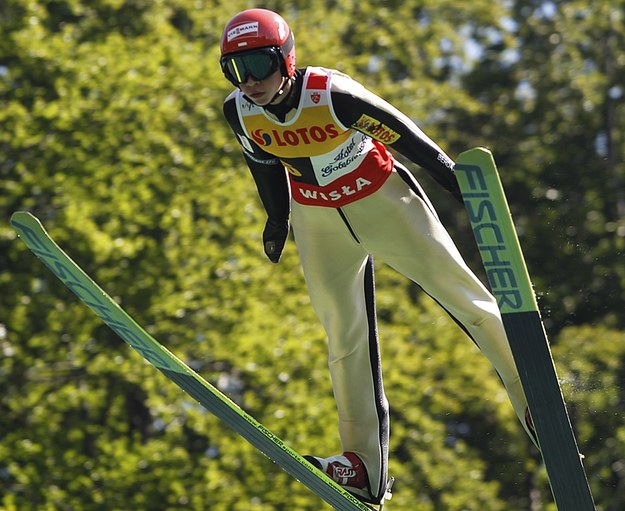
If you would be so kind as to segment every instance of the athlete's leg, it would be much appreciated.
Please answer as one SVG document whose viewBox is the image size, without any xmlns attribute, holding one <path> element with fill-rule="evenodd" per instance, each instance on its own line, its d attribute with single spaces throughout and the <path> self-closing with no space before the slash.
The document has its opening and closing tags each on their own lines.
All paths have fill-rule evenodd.
<svg viewBox="0 0 625 511">
<path fill-rule="evenodd" d="M 356 453 L 364 462 L 368 472 L 373 496 L 378 497 L 385 489 L 387 473 L 389 423 L 387 402 L 383 388 L 375 312 L 373 270 L 372 259 L 350 233 L 336 209 L 304 206 L 294 204 L 292 210 L 292 222 L 296 241 L 312 305 L 326 331 L 329 342 L 329 365 L 339 418 L 339 431 L 343 450 Z"/>
<path fill-rule="evenodd" d="M 443 307 L 465 330 L 496 369 L 504 383 L 514 409 L 525 430 L 535 442 L 534 436 L 525 419 L 527 403 L 495 299 L 465 263 L 451 238 L 437 216 L 427 198 L 414 179 L 406 170 L 398 166 L 398 173 L 393 173 L 383 187 L 373 195 L 346 207 L 345 212 L 366 250 L 377 256 L 419 285 Z M 368 213 L 375 210 L 375 215 Z"/>
</svg>

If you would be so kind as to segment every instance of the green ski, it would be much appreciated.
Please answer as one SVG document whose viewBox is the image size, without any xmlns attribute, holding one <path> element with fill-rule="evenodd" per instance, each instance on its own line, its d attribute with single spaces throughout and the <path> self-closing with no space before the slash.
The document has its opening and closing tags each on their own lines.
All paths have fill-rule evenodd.
<svg viewBox="0 0 625 511">
<path fill-rule="evenodd" d="M 555 503 L 560 511 L 585 511 L 596 510 L 561 391 L 547 338 L 515 228 L 492 154 L 485 148 L 474 148 L 459 155 L 455 169 L 456 175 L 491 289 L 497 299 L 505 328 L 531 411 Z"/>
<path fill-rule="evenodd" d="M 155 367 L 224 423 L 291 475 L 336 509 L 340 511 L 371 511 L 371 507 L 364 504 L 323 474 L 275 435 L 243 410 L 169 351 L 142 328 L 86 274 L 54 241 L 45 230 L 38 219 L 28 212 L 15 212 L 11 218 L 11 224 L 28 247 L 70 290 L 125 341 Z"/>
</svg>

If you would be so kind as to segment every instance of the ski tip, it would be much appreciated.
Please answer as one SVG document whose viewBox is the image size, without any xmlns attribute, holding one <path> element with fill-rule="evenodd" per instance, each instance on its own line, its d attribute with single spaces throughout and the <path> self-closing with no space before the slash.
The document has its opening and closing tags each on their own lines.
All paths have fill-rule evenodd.
<svg viewBox="0 0 625 511">
<path fill-rule="evenodd" d="M 43 226 L 38 218 L 31 213 L 27 211 L 16 211 L 11 215 L 10 220 L 10 224 L 16 231 L 19 237 L 21 236 L 23 228 L 27 228 L 34 229 L 39 228 L 43 229 Z"/>
<path fill-rule="evenodd" d="M 11 223 L 16 222 L 23 221 L 29 219 L 35 219 L 36 221 L 36 217 L 31 213 L 27 211 L 23 210 L 19 210 L 14 212 L 13 212 L 10 219 Z"/>
</svg>

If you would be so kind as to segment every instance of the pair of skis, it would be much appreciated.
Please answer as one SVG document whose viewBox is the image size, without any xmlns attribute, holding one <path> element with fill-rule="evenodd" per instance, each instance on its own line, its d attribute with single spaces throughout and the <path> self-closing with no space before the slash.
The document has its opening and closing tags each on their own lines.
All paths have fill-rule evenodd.
<svg viewBox="0 0 625 511">
<path fill-rule="evenodd" d="M 476 148 L 461 154 L 455 169 L 489 281 L 500 306 L 505 326 L 533 417 L 555 500 L 560 510 L 573 511 L 589 511 L 595 509 L 557 379 L 551 355 L 521 251 L 492 156 L 486 149 Z M 11 224 L 28 247 L 70 290 L 125 341 L 155 367 L 224 423 L 338 511 L 370 511 L 374 509 L 360 501 L 318 470 L 290 447 L 185 364 L 145 331 L 114 301 L 55 243 L 36 217 L 26 212 L 15 212 L 11 219 Z"/>
</svg>

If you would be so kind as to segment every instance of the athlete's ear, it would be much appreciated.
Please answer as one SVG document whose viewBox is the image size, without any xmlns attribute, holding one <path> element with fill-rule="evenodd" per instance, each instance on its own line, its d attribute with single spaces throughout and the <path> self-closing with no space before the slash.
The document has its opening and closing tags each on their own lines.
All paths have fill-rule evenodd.
<svg viewBox="0 0 625 511">
<path fill-rule="evenodd" d="M 272 263 L 278 263 L 287 239 L 289 230 L 289 224 L 288 219 L 278 221 L 270 219 L 268 219 L 263 232 L 263 244 L 265 253 Z"/>
</svg>

